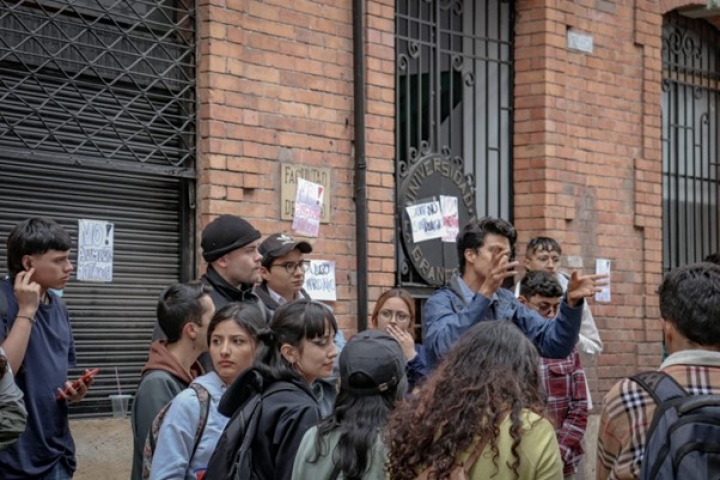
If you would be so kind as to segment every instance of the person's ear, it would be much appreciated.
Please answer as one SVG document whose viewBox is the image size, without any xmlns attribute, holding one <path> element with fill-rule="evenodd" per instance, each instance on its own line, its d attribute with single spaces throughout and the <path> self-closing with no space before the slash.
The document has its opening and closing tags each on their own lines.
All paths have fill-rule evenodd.
<svg viewBox="0 0 720 480">
<path fill-rule="evenodd" d="M 299 362 L 299 352 L 297 348 L 289 344 L 283 344 L 280 349 L 280 352 L 287 362 L 293 365 Z"/>
<path fill-rule="evenodd" d="M 27 271 L 31 269 L 33 265 L 33 257 L 30 255 L 24 255 L 21 260 L 22 265 L 25 271 Z"/>
<path fill-rule="evenodd" d="M 216 265 L 222 268 L 226 268 L 228 266 L 229 262 L 227 257 L 227 253 L 223 255 L 213 262 Z"/>
<path fill-rule="evenodd" d="M 466 264 L 473 264 L 476 256 L 477 256 L 477 253 L 475 249 L 474 249 L 469 248 L 464 251 L 464 256 Z"/>
<path fill-rule="evenodd" d="M 675 325 L 671 322 L 665 319 L 662 319 L 663 323 L 662 327 L 666 345 L 670 345 L 674 342 L 677 337 L 677 331 Z"/>
<path fill-rule="evenodd" d="M 194 342 L 197 338 L 198 334 L 198 325 L 191 320 L 184 325 L 183 330 L 183 336 L 187 336 L 190 340 Z"/>
<path fill-rule="evenodd" d="M 526 271 L 529 271 L 529 267 L 530 263 L 532 260 L 532 255 L 526 255 L 524 259 L 524 269 L 525 267 Z"/>
<path fill-rule="evenodd" d="M 519 295 L 518 298 L 519 303 L 524 304 L 522 305 L 527 305 L 527 300 L 523 295 Z"/>
</svg>

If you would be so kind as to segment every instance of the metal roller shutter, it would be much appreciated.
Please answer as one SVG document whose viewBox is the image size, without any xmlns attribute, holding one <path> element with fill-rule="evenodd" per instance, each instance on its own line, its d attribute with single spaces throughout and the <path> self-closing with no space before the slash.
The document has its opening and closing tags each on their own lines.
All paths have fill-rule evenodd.
<svg viewBox="0 0 720 480">
<path fill-rule="evenodd" d="M 5 239 L 13 225 L 33 215 L 47 216 L 60 222 L 77 241 L 78 219 L 106 220 L 115 224 L 113 282 L 106 284 L 71 281 L 64 297 L 71 313 L 79 366 L 68 374 L 72 379 L 86 368 L 99 367 L 101 372 L 87 399 L 70 411 L 75 416 L 96 416 L 110 413 L 108 394 L 116 392 L 115 371 L 118 367 L 123 392 L 134 393 L 149 346 L 157 296 L 164 286 L 193 276 L 193 201 L 195 138 L 195 8 L 193 0 L 24 0 L 0 3 L 0 207 L 0 276 L 5 272 Z M 76 264 L 76 249 L 71 256 Z"/>
<path fill-rule="evenodd" d="M 123 391 L 132 394 L 139 380 L 140 369 L 146 358 L 155 316 L 157 297 L 162 288 L 178 281 L 181 276 L 181 231 L 179 217 L 181 180 L 174 178 L 142 176 L 117 172 L 104 172 L 83 167 L 33 163 L 20 164 L 12 159 L 0 157 L 0 209 L 1 269 L 7 273 L 5 242 L 10 229 L 21 221 L 32 216 L 45 216 L 54 219 L 64 226 L 77 242 L 78 219 L 96 219 L 115 223 L 113 282 L 108 284 L 80 282 L 72 278 L 63 296 L 70 311 L 76 344 L 78 368 L 70 372 L 70 378 L 77 376 L 86 368 L 99 367 L 101 371 L 87 398 L 72 410 L 74 415 L 95 415 L 109 411 L 108 395 L 117 391 L 115 366 L 119 372 Z M 77 250 L 73 249 L 71 257 L 75 266 L 77 258 Z"/>
</svg>

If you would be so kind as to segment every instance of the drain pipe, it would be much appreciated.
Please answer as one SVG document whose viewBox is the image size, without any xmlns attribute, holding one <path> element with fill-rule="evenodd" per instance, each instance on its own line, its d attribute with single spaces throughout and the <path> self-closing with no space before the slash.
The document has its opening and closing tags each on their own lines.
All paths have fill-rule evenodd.
<svg viewBox="0 0 720 480">
<path fill-rule="evenodd" d="M 363 0 L 352 0 L 353 10 L 353 71 L 354 93 L 354 136 L 355 158 L 354 193 L 356 212 L 356 251 L 357 307 L 358 311 L 357 330 L 362 331 L 367 329 L 368 307 L 368 277 L 367 194 L 367 184 L 366 175 L 367 169 L 365 135 L 365 105 L 366 97 L 365 93 L 364 44 L 364 18 Z"/>
</svg>

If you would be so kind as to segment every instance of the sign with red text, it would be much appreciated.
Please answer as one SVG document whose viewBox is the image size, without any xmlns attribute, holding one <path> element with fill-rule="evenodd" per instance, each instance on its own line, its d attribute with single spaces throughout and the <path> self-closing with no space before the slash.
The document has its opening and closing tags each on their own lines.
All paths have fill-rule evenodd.
<svg viewBox="0 0 720 480">
<path fill-rule="evenodd" d="M 317 237 L 319 232 L 319 228 L 322 211 L 322 207 L 324 191 L 324 186 L 298 177 L 297 182 L 297 191 L 295 199 L 295 208 L 292 226 L 292 229 L 299 234 L 310 237 Z"/>
</svg>

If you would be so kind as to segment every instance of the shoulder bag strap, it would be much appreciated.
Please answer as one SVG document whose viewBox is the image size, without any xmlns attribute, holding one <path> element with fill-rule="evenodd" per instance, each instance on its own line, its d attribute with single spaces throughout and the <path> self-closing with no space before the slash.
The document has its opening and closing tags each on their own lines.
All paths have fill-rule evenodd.
<svg viewBox="0 0 720 480">
<path fill-rule="evenodd" d="M 193 449 L 189 460 L 193 459 L 204 433 L 208 420 L 211 402 L 208 390 L 201 386 L 195 383 L 191 383 L 190 386 L 196 393 L 200 406 L 200 416 L 194 439 Z"/>
<path fill-rule="evenodd" d="M 328 480 L 336 480 L 338 477 L 341 470 L 341 469 L 339 466 L 335 465 L 332 471 Z"/>
</svg>

